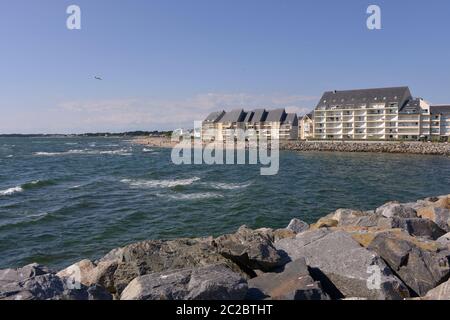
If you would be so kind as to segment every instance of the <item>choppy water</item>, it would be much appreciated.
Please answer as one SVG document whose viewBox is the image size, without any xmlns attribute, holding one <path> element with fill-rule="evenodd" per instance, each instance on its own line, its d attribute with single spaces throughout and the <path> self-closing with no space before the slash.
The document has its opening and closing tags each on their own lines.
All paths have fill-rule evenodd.
<svg viewBox="0 0 450 320">
<path fill-rule="evenodd" d="M 83 258 L 97 258 L 114 248 L 139 240 L 214 235 L 231 232 L 244 223 L 252 227 L 284 227 L 293 216 L 311 222 L 340 207 L 371 209 L 389 200 L 411 201 L 426 196 L 450 193 L 450 158 L 437 156 L 333 153 L 305 153 L 281 152 L 280 171 L 277 176 L 259 176 L 259 166 L 238 165 L 216 166 L 197 165 L 177 166 L 170 163 L 170 150 L 133 145 L 123 139 L 107 138 L 0 138 L 0 268 L 19 266 L 35 261 L 54 267 L 64 267 Z"/>
</svg>

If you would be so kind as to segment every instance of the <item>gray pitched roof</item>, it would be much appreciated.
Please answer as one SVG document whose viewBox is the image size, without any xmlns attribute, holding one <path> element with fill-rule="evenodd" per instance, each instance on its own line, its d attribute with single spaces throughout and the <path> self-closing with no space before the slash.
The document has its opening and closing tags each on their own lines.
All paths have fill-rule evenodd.
<svg viewBox="0 0 450 320">
<path fill-rule="evenodd" d="M 317 106 L 324 106 L 328 108 L 334 105 L 361 104 L 367 103 L 386 102 L 392 103 L 397 102 L 400 108 L 408 101 L 412 98 L 411 93 L 408 87 L 394 87 L 390 88 L 384 88 L 364 89 L 340 91 L 328 91 L 324 93 Z"/>
<path fill-rule="evenodd" d="M 251 121 L 254 115 L 254 112 L 253 111 L 249 111 L 248 113 L 247 111 L 247 114 L 244 120 L 245 123 L 247 123 Z"/>
<path fill-rule="evenodd" d="M 225 115 L 225 111 L 223 109 L 222 111 L 218 111 L 210 113 L 203 122 L 217 122 Z"/>
<path fill-rule="evenodd" d="M 268 122 L 281 122 L 285 119 L 286 115 L 285 109 L 277 109 L 273 110 L 269 110 L 265 121 Z"/>
<path fill-rule="evenodd" d="M 283 123 L 288 123 L 294 125 L 298 125 L 298 119 L 297 114 L 293 113 L 287 113 L 286 117 Z"/>
<path fill-rule="evenodd" d="M 399 111 L 399 113 L 404 114 L 416 114 L 420 113 L 421 108 L 420 105 L 420 99 L 414 99 L 406 102 L 406 103 Z"/>
<path fill-rule="evenodd" d="M 245 119 L 246 113 L 241 109 L 237 109 L 230 111 L 225 113 L 225 114 L 218 122 L 222 123 L 231 122 L 241 122 Z"/>
<path fill-rule="evenodd" d="M 250 121 L 250 123 L 254 124 L 258 122 L 264 122 L 267 116 L 268 112 L 264 109 L 256 109 L 252 111 L 254 113 L 252 118 Z"/>
<path fill-rule="evenodd" d="M 430 106 L 430 112 L 433 114 L 450 114 L 450 105 L 433 105 L 435 106 Z"/>
</svg>

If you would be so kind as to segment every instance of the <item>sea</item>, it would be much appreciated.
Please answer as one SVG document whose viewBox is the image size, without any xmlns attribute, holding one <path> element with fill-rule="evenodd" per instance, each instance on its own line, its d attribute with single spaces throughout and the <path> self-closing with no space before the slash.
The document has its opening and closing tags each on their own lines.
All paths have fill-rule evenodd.
<svg viewBox="0 0 450 320">
<path fill-rule="evenodd" d="M 171 162 L 171 150 L 134 144 L 129 138 L 90 137 L 61 137 L 13 138 L 0 138 L 0 269 L 17 267 L 36 262 L 58 270 L 86 258 L 95 260 L 114 248 L 142 240 L 208 236 L 234 232 L 238 227 L 244 224 L 252 228 L 267 227 L 276 228 L 285 227 L 294 216 L 309 223 L 339 208 L 370 210 L 392 200 L 407 202 L 430 196 L 450 193 L 450 158 L 445 156 L 360 153 L 301 152 L 281 151 L 280 166 L 277 176 L 261 176 L 260 165 L 176 165 Z"/>
</svg>

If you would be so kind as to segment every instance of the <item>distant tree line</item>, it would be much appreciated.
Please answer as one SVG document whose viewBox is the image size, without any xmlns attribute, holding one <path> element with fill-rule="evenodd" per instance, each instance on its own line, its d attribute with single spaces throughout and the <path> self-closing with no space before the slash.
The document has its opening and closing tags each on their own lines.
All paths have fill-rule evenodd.
<svg viewBox="0 0 450 320">
<path fill-rule="evenodd" d="M 131 137 L 140 136 L 171 136 L 172 131 L 130 131 L 124 132 L 119 133 L 109 132 L 87 133 L 79 134 L 0 134 L 0 137 L 120 137 L 133 136 Z"/>
</svg>

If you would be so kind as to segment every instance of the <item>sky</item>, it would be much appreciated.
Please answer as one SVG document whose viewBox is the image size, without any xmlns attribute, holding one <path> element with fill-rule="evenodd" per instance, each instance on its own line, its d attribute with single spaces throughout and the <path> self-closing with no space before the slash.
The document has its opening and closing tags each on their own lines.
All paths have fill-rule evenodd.
<svg viewBox="0 0 450 320">
<path fill-rule="evenodd" d="M 220 109 L 285 108 L 300 115 L 313 109 L 324 91 L 408 85 L 414 95 L 436 104 L 450 103 L 450 0 L 411 1 L 351 0 L 135 0 L 0 0 L 0 133 L 54 133 L 117 132 L 133 130 L 163 130 L 181 127 L 193 127 L 193 121 L 204 119 L 209 112 Z M 66 8 L 73 3 L 81 8 L 81 30 L 68 30 Z M 369 16 L 366 11 L 371 3 L 381 7 L 381 30 L 369 30 L 365 22 Z M 98 74 L 103 80 L 94 79 Z"/>
</svg>

